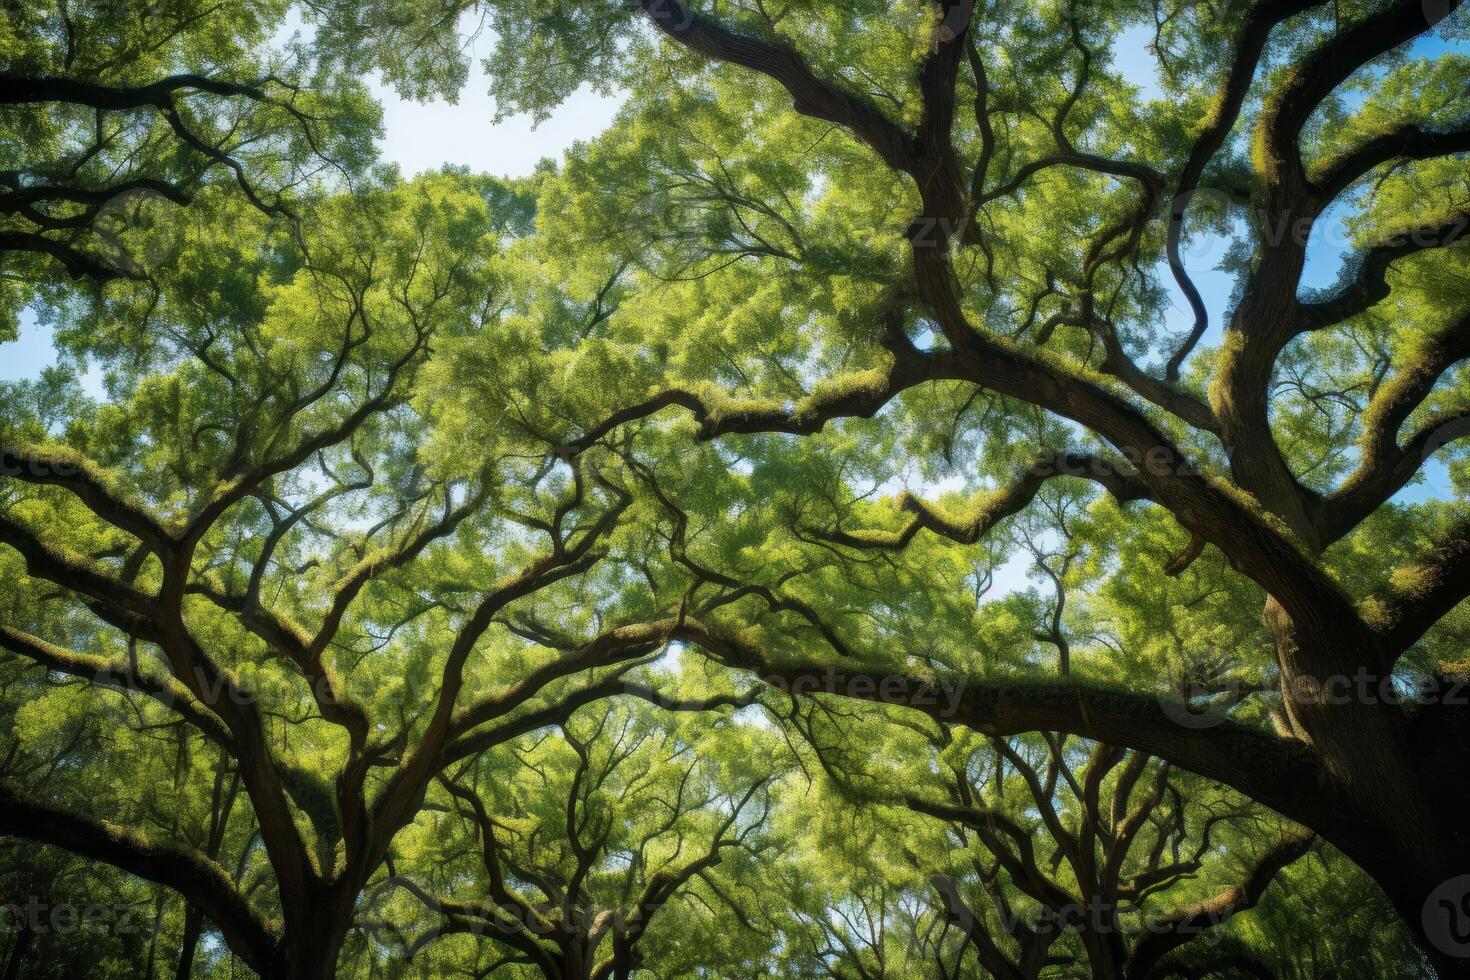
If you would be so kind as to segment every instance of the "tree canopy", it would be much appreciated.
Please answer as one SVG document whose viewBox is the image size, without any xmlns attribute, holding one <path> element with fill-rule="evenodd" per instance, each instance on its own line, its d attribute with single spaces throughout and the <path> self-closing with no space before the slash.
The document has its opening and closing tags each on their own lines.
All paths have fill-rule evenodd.
<svg viewBox="0 0 1470 980">
<path fill-rule="evenodd" d="M 1445 977 L 1470 975 L 1470 466 L 1470 58 L 1459 0 L 1007 0 L 530 2 L 526 0 L 41 0 L 0 6 L 0 343 L 26 318 L 52 331 L 61 364 L 0 387 L 0 947 L 5 976 L 661 978 Z M 523 178 L 495 177 L 496 160 L 407 177 L 380 159 L 372 75 L 407 98 L 456 97 L 469 81 L 466 30 L 492 38 L 483 66 L 499 111 L 544 118 L 583 86 L 622 98 L 614 123 Z M 1346 235 L 1337 282 L 1315 289 L 1307 273 L 1335 225 Z M 1223 272 L 1234 286 L 1223 312 L 1200 283 Z"/>
</svg>

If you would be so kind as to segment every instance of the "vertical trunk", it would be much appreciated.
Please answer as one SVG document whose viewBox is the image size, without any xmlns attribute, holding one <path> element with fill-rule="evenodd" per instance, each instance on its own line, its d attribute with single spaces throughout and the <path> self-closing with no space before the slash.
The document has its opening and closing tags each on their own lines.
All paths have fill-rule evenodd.
<svg viewBox="0 0 1470 980">
<path fill-rule="evenodd" d="M 154 974 L 154 966 L 156 959 L 157 947 L 162 925 L 162 919 L 167 896 L 164 892 L 160 891 L 155 898 L 155 907 L 145 966 L 145 975 L 151 978 Z"/>
<path fill-rule="evenodd" d="M 588 980 L 589 976 L 587 958 L 580 943 L 572 942 L 563 946 L 561 961 L 562 972 L 561 980 Z"/>
<path fill-rule="evenodd" d="M 1021 940 L 1021 956 L 1018 963 L 1019 972 L 1027 980 L 1037 980 L 1046 966 L 1049 953 L 1059 934 L 1058 931 L 1048 926 L 1044 926 L 1034 931 L 1029 930 L 1017 938 Z"/>
<path fill-rule="evenodd" d="M 1367 868 L 1384 890 L 1442 980 L 1470 980 L 1470 854 L 1447 856 L 1437 867 L 1411 868 L 1384 855 L 1376 866 Z"/>
<path fill-rule="evenodd" d="M 17 933 L 7 956 L 2 980 L 17 980 L 22 965 L 34 941 L 35 934 L 28 921 Z"/>
<path fill-rule="evenodd" d="M 283 980 L 334 980 L 338 956 L 352 924 L 359 892 L 352 882 L 340 878 L 331 888 L 318 889 L 313 903 L 311 915 L 303 920 L 287 923 L 282 948 L 282 962 L 279 973 Z"/>
<path fill-rule="evenodd" d="M 175 972 L 175 980 L 188 980 L 192 975 L 192 967 L 202 930 L 203 917 L 198 908 L 192 903 L 188 903 L 186 907 L 184 927 L 180 951 Z"/>
<path fill-rule="evenodd" d="M 1088 920 L 1078 932 L 1086 953 L 1093 980 L 1120 980 L 1123 976 L 1123 960 L 1121 954 L 1121 936 L 1117 934 L 1116 927 L 1099 929 L 1095 927 L 1103 924 Z M 1087 911 L 1089 915 L 1094 914 L 1092 909 Z"/>
<path fill-rule="evenodd" d="M 1323 667 L 1333 652 L 1313 649 L 1313 638 L 1301 636 L 1279 605 L 1270 600 L 1264 613 L 1281 665 L 1285 706 L 1295 730 L 1305 735 L 1332 776 L 1341 800 L 1331 825 L 1314 827 L 1363 868 L 1383 889 L 1441 978 L 1470 977 L 1470 845 L 1463 830 L 1466 796 L 1455 771 L 1463 767 L 1464 719 L 1444 717 L 1446 706 L 1431 706 L 1428 719 L 1414 719 L 1386 692 L 1390 690 L 1389 669 L 1370 657 L 1361 658 L 1375 664 L 1351 677 L 1338 676 Z"/>
<path fill-rule="evenodd" d="M 333 980 L 336 976 L 336 964 L 337 952 L 335 948 L 330 951 L 325 949 L 313 950 L 288 950 L 279 974 L 282 980 Z"/>
<path fill-rule="evenodd" d="M 634 948 L 633 944 L 624 933 L 615 933 L 613 937 L 613 980 L 631 980 L 635 969 Z"/>
<path fill-rule="evenodd" d="M 1409 868 L 1439 867 L 1453 849 L 1445 821 L 1453 817 L 1434 805 L 1432 782 L 1421 779 L 1417 757 L 1410 742 L 1410 729 L 1402 707 L 1383 695 L 1391 686 L 1388 671 L 1380 666 L 1374 651 L 1363 651 L 1361 656 L 1344 658 L 1339 650 L 1324 648 L 1325 640 L 1302 633 L 1273 598 L 1266 603 L 1264 615 L 1282 670 L 1283 697 L 1294 728 L 1305 733 L 1336 785 L 1360 829 L 1352 832 L 1376 838 L 1379 851 L 1387 848 L 1408 861 Z M 1336 669 L 1345 660 L 1365 664 L 1346 677 Z M 1332 838 L 1334 828 L 1315 828 Z"/>
</svg>

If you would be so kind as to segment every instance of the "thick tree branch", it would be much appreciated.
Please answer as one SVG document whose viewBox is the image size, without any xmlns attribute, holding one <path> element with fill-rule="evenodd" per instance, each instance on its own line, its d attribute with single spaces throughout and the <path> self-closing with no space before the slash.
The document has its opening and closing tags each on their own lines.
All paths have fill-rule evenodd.
<svg viewBox="0 0 1470 980">
<path fill-rule="evenodd" d="M 199 907 L 219 928 L 227 945 L 255 971 L 264 975 L 273 971 L 280 940 L 274 928 L 256 914 L 223 869 L 200 855 L 153 843 L 125 828 L 81 816 L 41 803 L 25 799 L 9 788 L 0 785 L 0 833 L 59 847 L 85 858 L 100 861 L 147 880 L 172 888 Z"/>
<path fill-rule="evenodd" d="M 1382 164 L 1400 160 L 1423 160 L 1470 151 L 1470 127 L 1441 130 L 1426 130 L 1415 124 L 1402 124 L 1365 141 L 1352 149 L 1314 167 L 1313 181 L 1319 200 L 1334 201 L 1352 184 Z"/>
<path fill-rule="evenodd" d="M 51 103 L 69 104 L 104 110 L 126 110 L 150 107 L 163 109 L 171 106 L 176 95 L 192 91 L 231 97 L 243 97 L 265 102 L 269 97 L 258 85 L 230 82 L 197 74 L 175 74 L 143 86 L 121 87 L 58 76 L 34 76 L 0 73 L 0 105 Z"/>
<path fill-rule="evenodd" d="M 1320 4 L 1323 0 L 1266 0 L 1253 6 L 1247 16 L 1220 94 L 1180 173 L 1170 208 L 1166 245 L 1166 253 L 1171 272 L 1189 304 L 1194 318 L 1189 334 L 1169 358 L 1165 368 L 1165 377 L 1171 382 L 1178 378 L 1182 364 L 1196 346 L 1208 328 L 1208 314 L 1201 296 L 1186 269 L 1180 252 L 1187 208 L 1208 164 L 1220 150 L 1239 117 L 1270 35 L 1276 26 L 1293 16 Z"/>
<path fill-rule="evenodd" d="M 1334 792 L 1310 749 L 1224 719 L 1209 726 L 1192 727 L 1178 720 L 1198 717 L 1183 701 L 1168 695 L 1152 697 L 1117 688 L 1073 682 L 985 680 L 956 675 L 926 679 L 911 675 L 867 672 L 820 663 L 777 663 L 752 641 L 721 633 L 693 619 L 661 623 L 674 638 L 700 647 L 726 666 L 754 672 L 769 684 L 798 695 L 826 693 L 912 708 L 937 719 L 964 725 L 983 734 L 1010 735 L 1041 731 L 1061 731 L 1108 744 L 1133 748 L 1233 787 L 1303 824 L 1330 823 L 1324 815 Z"/>
<path fill-rule="evenodd" d="M 772 78 L 789 92 L 799 113 L 841 125 L 877 152 L 887 165 L 922 182 L 923 177 L 913 139 L 865 98 L 846 92 L 830 81 L 818 77 L 789 42 L 764 40 L 732 30 L 690 9 L 679 0 L 642 0 L 642 5 L 650 20 L 667 38 L 713 60 L 739 66 Z"/>
<path fill-rule="evenodd" d="M 172 546 L 175 540 L 168 528 L 142 506 L 126 498 L 109 486 L 105 475 L 95 464 L 74 452 L 13 444 L 0 444 L 0 474 L 29 483 L 62 487 L 72 493 L 101 519 L 130 534 L 162 557 Z"/>
<path fill-rule="evenodd" d="M 155 600 L 109 574 L 102 568 L 82 556 L 50 546 L 41 540 L 34 532 L 4 515 L 0 515 L 0 542 L 14 548 L 24 558 L 28 575 L 49 581 L 87 597 L 113 612 L 146 620 L 157 612 Z"/>
<path fill-rule="evenodd" d="M 158 678 L 144 673 L 125 663 L 112 661 L 100 656 L 79 653 L 56 646 L 20 630 L 0 624 L 0 646 L 51 671 L 82 678 L 99 687 L 133 691 L 146 695 L 186 719 L 210 739 L 228 751 L 233 749 L 233 738 L 224 723 L 186 687 L 172 677 Z"/>
<path fill-rule="evenodd" d="M 1307 853 L 1316 839 L 1312 833 L 1297 833 L 1287 837 L 1267 851 L 1254 866 L 1246 879 L 1194 907 L 1178 912 L 1165 921 L 1151 924 L 1132 952 L 1124 974 L 1131 978 L 1150 978 L 1163 957 L 1213 928 L 1223 924 L 1235 915 L 1253 908 L 1279 873 L 1286 867 Z"/>
<path fill-rule="evenodd" d="M 1378 632 L 1389 665 L 1450 611 L 1470 596 L 1470 519 L 1460 519 L 1447 528 L 1439 542 L 1414 563 L 1394 571 L 1387 589 L 1365 601 L 1365 613 Z"/>
<path fill-rule="evenodd" d="M 1045 482 L 1058 476 L 1072 476 L 1098 482 L 1121 504 L 1151 498 L 1146 485 L 1135 474 L 1123 471 L 1101 458 L 1081 453 L 1046 453 L 1022 471 L 1016 481 L 976 503 L 971 516 L 961 519 L 943 513 L 921 499 L 906 492 L 898 500 L 898 510 L 914 515 L 899 531 L 857 531 L 806 529 L 805 533 L 830 542 L 856 548 L 877 548 L 895 550 L 905 548 L 920 530 L 927 530 L 958 543 L 973 544 L 982 538 L 1000 521 L 1019 512 L 1029 504 Z"/>
<path fill-rule="evenodd" d="M 1452 247 L 1465 241 L 1470 234 L 1470 212 L 1455 215 L 1438 225 L 1418 228 L 1397 235 L 1366 250 L 1351 263 L 1358 271 L 1333 296 L 1319 301 L 1298 304 L 1295 333 L 1299 334 L 1332 326 L 1363 312 L 1388 298 L 1391 290 L 1388 280 L 1389 269 L 1397 262 L 1426 250 Z"/>
<path fill-rule="evenodd" d="M 648 418 L 668 408 L 677 406 L 690 412 L 700 424 L 699 438 L 709 440 L 728 434 L 767 432 L 811 434 L 821 431 L 830 420 L 849 417 L 870 418 L 902 391 L 932 380 L 958 377 L 954 359 L 944 354 L 928 355 L 911 349 L 897 351 L 890 366 L 836 380 L 791 405 L 774 404 L 770 401 L 740 400 L 682 389 L 671 389 L 611 414 L 558 449 L 558 454 L 567 458 L 576 456 L 622 425 Z"/>
<path fill-rule="evenodd" d="M 1292 196 L 1301 194 L 1307 186 L 1298 137 L 1317 106 L 1362 65 L 1426 32 L 1457 9 L 1461 0 L 1446 0 L 1428 5 L 1421 0 L 1398 0 L 1384 9 L 1361 20 L 1333 36 L 1288 73 L 1283 83 L 1266 98 L 1262 124 L 1257 136 L 1260 157 L 1273 166 L 1266 175 L 1274 186 Z"/>
</svg>

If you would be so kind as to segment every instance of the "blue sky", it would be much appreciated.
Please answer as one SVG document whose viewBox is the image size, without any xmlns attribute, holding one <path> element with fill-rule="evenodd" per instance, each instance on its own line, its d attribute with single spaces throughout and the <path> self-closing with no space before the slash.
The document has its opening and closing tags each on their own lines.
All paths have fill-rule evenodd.
<svg viewBox="0 0 1470 980">
<path fill-rule="evenodd" d="M 410 103 L 379 83 L 371 86 L 384 107 L 382 157 L 397 164 L 406 176 L 454 163 L 502 175 L 528 175 L 542 158 L 557 158 L 576 141 L 594 137 L 609 125 L 621 101 L 582 88 L 538 126 L 525 114 L 494 122 L 496 104 L 488 93 L 488 80 L 477 68 L 492 39 L 486 31 L 470 42 L 469 52 L 476 71 L 455 104 L 441 98 L 425 104 Z M 56 360 L 48 331 L 35 324 L 33 317 L 24 317 L 19 341 L 0 345 L 0 381 L 30 377 Z M 1211 267 L 1223 253 L 1223 243 L 1195 252 L 1190 268 L 1211 312 L 1212 331 L 1205 343 L 1213 341 L 1228 303 L 1233 280 Z M 1150 32 L 1142 26 L 1120 37 L 1116 46 L 1119 69 L 1143 88 L 1143 97 L 1157 95 L 1152 58 L 1145 49 Z M 1335 281 L 1341 259 L 1340 236 L 1324 232 L 1310 252 L 1304 286 L 1323 286 Z M 1187 306 L 1176 292 L 1168 318 L 1171 329 L 1186 330 L 1190 320 Z M 1416 48 L 1431 57 L 1447 48 L 1443 40 L 1425 39 Z"/>
<path fill-rule="evenodd" d="M 622 99 L 605 97 L 584 86 L 537 126 L 528 114 L 519 114 L 494 123 L 496 103 L 489 93 L 489 81 L 479 67 L 494 40 L 487 30 L 473 39 L 467 50 L 475 70 L 456 104 L 440 99 L 423 105 L 407 101 L 379 83 L 371 87 L 383 105 L 385 138 L 382 144 L 383 157 L 397 164 L 406 176 L 437 169 L 445 163 L 465 164 L 472 169 L 508 176 L 523 176 L 532 173 L 537 163 L 545 157 L 557 158 L 576 141 L 591 139 L 608 127 Z"/>
<path fill-rule="evenodd" d="M 491 38 L 484 32 L 468 46 L 475 72 L 455 104 L 442 99 L 423 104 L 408 102 L 375 80 L 370 87 L 383 105 L 384 137 L 380 145 L 382 156 L 410 176 L 451 163 L 505 176 L 523 176 L 532 173 L 537 163 L 545 157 L 557 158 L 576 141 L 594 137 L 608 127 L 622 100 L 604 97 L 584 87 L 537 126 L 523 113 L 494 123 L 496 104 L 488 93 L 489 80 L 478 70 Z M 26 312 L 21 319 L 20 337 L 16 342 L 0 343 L 0 382 L 35 377 L 41 369 L 57 362 L 50 331 L 35 322 L 35 318 Z M 84 383 L 93 394 L 101 395 L 100 380 L 94 375 L 84 377 Z M 287 36 L 301 25 L 293 18 L 283 33 Z"/>
<path fill-rule="evenodd" d="M 621 101 L 581 89 L 538 126 L 525 114 L 494 122 L 495 106 L 479 64 L 492 38 L 486 32 L 470 42 L 469 52 L 475 72 L 456 103 L 438 100 L 425 104 L 409 103 L 378 83 L 372 87 L 384 106 L 384 137 L 380 146 L 385 159 L 397 163 L 406 176 L 452 163 L 498 174 L 514 176 L 529 174 L 543 157 L 557 158 L 576 141 L 594 137 L 609 125 Z M 32 377 L 57 360 L 49 331 L 35 323 L 33 316 L 23 315 L 19 341 L 0 344 L 0 381 Z M 1193 251 L 1187 263 L 1210 312 L 1211 328 L 1204 343 L 1216 342 L 1235 281 L 1212 267 L 1224 256 L 1225 241 L 1218 240 Z M 1321 224 L 1309 249 L 1304 287 L 1328 286 L 1336 280 L 1344 252 L 1339 215 Z M 1142 26 L 1120 37 L 1115 46 L 1118 69 L 1142 88 L 1145 99 L 1158 94 L 1152 56 L 1144 49 L 1151 32 Z M 1191 318 L 1185 300 L 1175 289 L 1166 318 L 1171 331 L 1187 331 Z M 1449 488 L 1441 467 L 1431 471 L 1426 485 L 1412 494 L 1445 494 Z M 1433 57 L 1449 46 L 1435 37 L 1417 43 L 1415 53 Z M 89 390 L 101 394 L 96 373 L 83 378 Z"/>
</svg>

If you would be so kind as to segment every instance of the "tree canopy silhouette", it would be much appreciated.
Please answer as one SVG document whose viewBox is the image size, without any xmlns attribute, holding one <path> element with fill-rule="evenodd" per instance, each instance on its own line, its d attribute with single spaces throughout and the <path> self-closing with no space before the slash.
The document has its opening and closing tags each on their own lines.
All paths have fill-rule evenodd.
<svg viewBox="0 0 1470 980">
<path fill-rule="evenodd" d="M 57 0 L 5 7 L 0 29 L 2 340 L 26 315 L 52 330 L 62 365 L 0 387 L 0 876 L 10 897 L 5 976 L 48 976 L 78 955 L 101 975 L 425 976 L 608 977 L 1464 976 L 1470 973 L 1470 642 L 1469 381 L 1470 69 L 1458 0 L 731 3 L 334 0 Z M 523 179 L 450 168 L 408 179 L 377 159 L 370 71 L 411 98 L 458 94 L 468 78 L 464 32 L 494 35 L 485 68 L 500 111 L 546 116 L 583 85 L 622 95 L 614 124 Z M 1234 289 L 1223 318 L 1198 283 L 1224 273 Z M 1343 262 L 1336 284 L 1311 286 L 1321 250 Z M 91 906 L 97 928 L 58 926 L 56 912 Z"/>
</svg>

